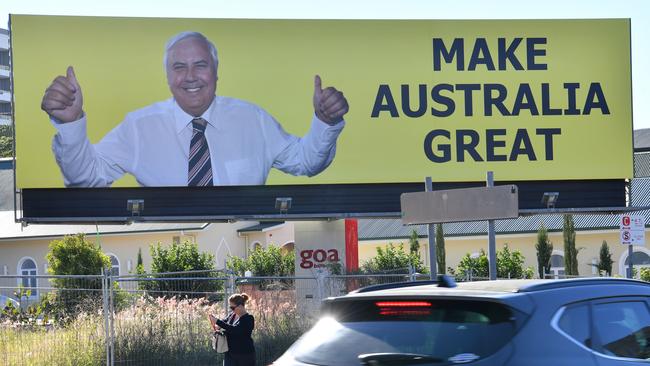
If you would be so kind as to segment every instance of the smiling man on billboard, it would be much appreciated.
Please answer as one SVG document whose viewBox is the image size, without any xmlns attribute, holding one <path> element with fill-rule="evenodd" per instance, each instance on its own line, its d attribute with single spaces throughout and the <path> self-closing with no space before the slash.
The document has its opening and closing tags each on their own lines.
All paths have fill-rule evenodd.
<svg viewBox="0 0 650 366">
<path fill-rule="evenodd" d="M 315 76 L 313 96 L 314 114 L 309 132 L 301 138 L 288 134 L 272 116 L 256 105 L 237 99 L 215 95 L 216 91 L 218 60 L 216 47 L 204 36 L 196 32 L 183 32 L 171 38 L 166 46 L 164 60 L 168 84 L 173 97 L 132 112 L 97 144 L 91 144 L 86 133 L 87 117 L 83 110 L 82 89 L 71 66 L 65 76 L 58 76 L 47 89 L 43 97 L 41 107 L 49 116 L 57 131 L 52 143 L 52 148 L 67 187 L 107 187 L 126 173 L 131 173 L 142 186 L 201 186 L 224 185 L 263 185 L 272 167 L 290 174 L 312 176 L 318 174 L 330 165 L 335 155 L 337 139 L 344 126 L 343 116 L 349 111 L 348 102 L 341 92 L 332 87 L 322 88 L 320 76 Z"/>
</svg>

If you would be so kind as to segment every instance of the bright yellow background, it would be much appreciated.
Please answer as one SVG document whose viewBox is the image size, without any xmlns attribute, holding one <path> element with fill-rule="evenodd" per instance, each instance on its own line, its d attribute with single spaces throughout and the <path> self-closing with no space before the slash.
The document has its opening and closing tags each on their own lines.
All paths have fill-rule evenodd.
<svg viewBox="0 0 650 366">
<path fill-rule="evenodd" d="M 301 136 L 307 132 L 312 114 L 313 75 L 319 73 L 325 86 L 334 86 L 345 93 L 350 105 L 345 129 L 339 139 L 336 159 L 328 169 L 314 178 L 292 176 L 273 170 L 267 184 L 418 182 L 428 175 L 436 181 L 482 181 L 490 169 L 498 180 L 603 179 L 632 177 L 632 142 L 630 36 L 629 20 L 580 20 L 462 21 L 236 20 L 70 17 L 13 15 L 11 20 L 16 131 L 17 181 L 18 188 L 62 187 L 62 178 L 50 148 L 55 131 L 39 105 L 44 91 L 56 75 L 64 74 L 67 66 L 73 64 L 84 93 L 84 109 L 89 117 L 88 131 L 91 142 L 97 142 L 130 111 L 170 97 L 162 62 L 164 45 L 169 37 L 186 29 L 202 32 L 217 45 L 220 60 L 217 93 L 257 103 L 277 118 L 288 132 Z M 589 83 L 601 82 L 611 113 L 603 116 L 597 108 L 588 116 L 532 116 L 525 109 L 520 116 L 483 115 L 482 91 L 474 93 L 474 117 L 465 117 L 462 92 L 453 93 L 457 111 L 450 117 L 432 117 L 429 112 L 419 119 L 404 117 L 392 118 L 384 111 L 379 119 L 370 117 L 379 84 L 390 84 L 397 107 L 401 107 L 400 84 L 409 84 L 415 96 L 418 84 L 428 84 L 428 90 L 437 83 L 501 83 L 508 87 L 507 109 L 511 109 L 519 83 L 530 83 L 541 114 L 541 82 L 551 83 L 552 108 L 566 107 L 565 82 L 580 82 L 576 103 L 581 110 Z M 547 37 L 546 56 L 536 58 L 549 66 L 547 71 L 486 71 L 482 64 L 476 71 L 457 71 L 445 63 L 441 72 L 432 71 L 432 40 L 443 37 L 448 48 L 454 38 L 464 37 L 467 66 L 475 37 L 487 37 L 495 63 L 497 37 Z M 472 162 L 454 163 L 455 151 L 451 162 L 439 164 L 428 161 L 422 148 L 425 135 L 433 129 L 462 129 L 476 129 L 484 140 L 484 129 L 507 128 L 507 147 L 497 149 L 496 154 L 508 154 L 517 128 L 528 128 L 539 161 L 530 162 L 522 155 L 517 162 Z M 536 128 L 562 128 L 562 136 L 555 136 L 554 161 L 544 161 L 543 138 L 534 136 Z M 136 186 L 135 179 L 126 176 L 114 186 Z M 525 40 L 516 53 L 525 68 Z M 477 150 L 486 158 L 483 141 Z"/>
</svg>

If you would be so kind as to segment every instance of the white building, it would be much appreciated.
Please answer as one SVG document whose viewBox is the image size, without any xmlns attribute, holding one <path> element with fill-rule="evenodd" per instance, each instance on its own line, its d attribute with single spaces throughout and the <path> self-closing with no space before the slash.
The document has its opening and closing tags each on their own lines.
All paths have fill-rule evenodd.
<svg viewBox="0 0 650 366">
<path fill-rule="evenodd" d="M 9 41 L 9 35 L 8 30 L 0 29 L 0 125 L 4 125 L 11 124 L 11 93 L 10 70 Z"/>
</svg>

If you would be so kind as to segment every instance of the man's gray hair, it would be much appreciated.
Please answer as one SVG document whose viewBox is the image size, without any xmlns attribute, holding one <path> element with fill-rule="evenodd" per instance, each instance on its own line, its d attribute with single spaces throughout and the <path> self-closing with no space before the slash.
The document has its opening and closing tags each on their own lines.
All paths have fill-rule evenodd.
<svg viewBox="0 0 650 366">
<path fill-rule="evenodd" d="M 185 39 L 192 38 L 200 39 L 206 43 L 216 71 L 218 64 L 218 59 L 217 50 L 214 44 L 206 37 L 202 33 L 190 31 L 186 31 L 178 34 L 170 38 L 167 43 L 165 49 L 163 63 L 166 70 L 167 68 L 168 55 L 171 48 L 177 43 Z"/>
</svg>

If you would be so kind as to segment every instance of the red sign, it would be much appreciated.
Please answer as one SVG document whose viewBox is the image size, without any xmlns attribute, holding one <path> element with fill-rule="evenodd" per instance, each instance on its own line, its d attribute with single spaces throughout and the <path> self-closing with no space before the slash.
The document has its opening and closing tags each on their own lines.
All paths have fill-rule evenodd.
<svg viewBox="0 0 650 366">
<path fill-rule="evenodd" d="M 622 225 L 625 226 L 630 226 L 631 222 L 630 216 L 623 216 L 622 219 Z"/>
</svg>

